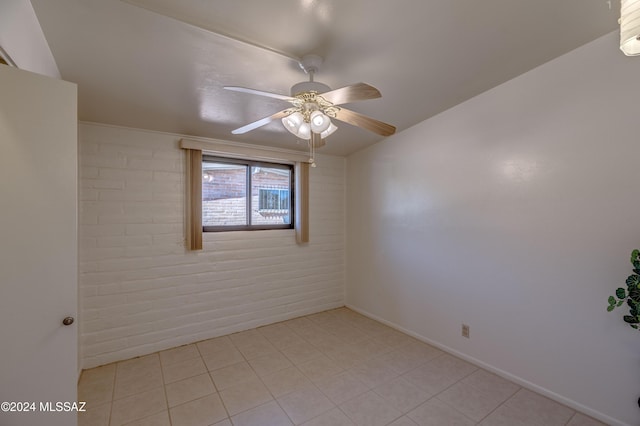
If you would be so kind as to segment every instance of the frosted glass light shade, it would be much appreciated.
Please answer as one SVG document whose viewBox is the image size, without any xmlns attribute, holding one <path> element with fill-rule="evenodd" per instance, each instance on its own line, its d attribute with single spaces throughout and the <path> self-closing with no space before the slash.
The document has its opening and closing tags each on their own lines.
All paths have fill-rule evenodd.
<svg viewBox="0 0 640 426">
<path fill-rule="evenodd" d="M 293 134 L 297 134 L 298 130 L 300 126 L 304 121 L 303 115 L 299 112 L 296 112 L 290 115 L 283 118 L 282 122 L 285 128 Z"/>
<path fill-rule="evenodd" d="M 320 111 L 314 111 L 310 117 L 310 122 L 311 130 L 315 133 L 321 133 L 326 130 L 327 130 L 331 123 L 331 120 L 324 114 Z"/>
<path fill-rule="evenodd" d="M 311 139 L 311 129 L 309 124 L 305 122 L 303 122 L 300 126 L 298 130 L 297 136 L 302 139 L 307 140 Z"/>
<path fill-rule="evenodd" d="M 621 33 L 620 43 L 620 47 L 624 54 L 628 56 L 635 56 L 640 55 L 640 0 L 621 0 L 620 35 Z"/>
<path fill-rule="evenodd" d="M 321 132 L 321 138 L 324 139 L 333 133 L 339 128 L 332 123 L 331 122 L 329 126 L 325 131 Z"/>
</svg>

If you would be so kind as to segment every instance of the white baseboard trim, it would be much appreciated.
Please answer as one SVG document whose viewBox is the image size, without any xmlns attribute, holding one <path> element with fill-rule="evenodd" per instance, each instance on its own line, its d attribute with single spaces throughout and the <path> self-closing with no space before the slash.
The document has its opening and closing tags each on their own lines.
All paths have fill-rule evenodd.
<svg viewBox="0 0 640 426">
<path fill-rule="evenodd" d="M 453 355 L 515 383 L 527 389 L 545 396 L 553 400 L 600 421 L 612 426 L 632 426 L 579 403 L 556 393 L 484 362 L 440 343 L 432 340 L 378 316 L 370 313 L 365 310 L 350 304 L 345 304 L 346 307 L 352 310 L 404 333 Z"/>
</svg>

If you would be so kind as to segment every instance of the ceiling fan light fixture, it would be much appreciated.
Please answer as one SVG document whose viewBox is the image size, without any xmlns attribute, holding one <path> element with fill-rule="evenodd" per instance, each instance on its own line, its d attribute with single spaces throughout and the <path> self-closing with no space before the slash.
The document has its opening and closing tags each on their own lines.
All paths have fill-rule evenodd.
<svg viewBox="0 0 640 426">
<path fill-rule="evenodd" d="M 326 138 L 335 132 L 338 128 L 337 126 L 332 123 L 331 122 L 329 126 L 327 129 L 320 133 L 321 134 L 321 138 L 324 139 Z"/>
<path fill-rule="evenodd" d="M 309 123 L 303 122 L 299 127 L 296 136 L 300 138 L 300 139 L 309 140 L 311 137 L 311 127 Z"/>
<path fill-rule="evenodd" d="M 299 112 L 295 112 L 287 116 L 282 119 L 282 123 L 287 130 L 295 135 L 297 134 L 301 124 L 304 122 L 304 116 Z"/>
<path fill-rule="evenodd" d="M 620 31 L 620 48 L 626 56 L 636 56 L 640 55 L 640 0 L 621 0 Z"/>
<path fill-rule="evenodd" d="M 324 113 L 319 110 L 315 110 L 317 111 L 312 112 L 310 116 L 310 124 L 311 130 L 315 133 L 321 133 L 328 129 L 331 124 L 331 120 Z"/>
</svg>

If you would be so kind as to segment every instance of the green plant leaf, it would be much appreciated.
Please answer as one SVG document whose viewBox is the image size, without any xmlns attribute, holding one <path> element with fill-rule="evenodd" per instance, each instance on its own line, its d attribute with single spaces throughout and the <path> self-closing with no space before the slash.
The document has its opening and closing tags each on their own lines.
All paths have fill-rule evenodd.
<svg viewBox="0 0 640 426">
<path fill-rule="evenodd" d="M 634 324 L 630 325 L 631 327 L 637 330 L 640 328 L 636 325 L 632 325 Z"/>
<path fill-rule="evenodd" d="M 619 302 L 618 300 L 617 307 L 620 307 L 624 302 L 624 300 L 620 300 Z"/>
<path fill-rule="evenodd" d="M 633 275 L 628 276 L 627 280 L 626 278 L 626 283 L 628 287 L 637 287 L 640 282 L 640 275 L 633 274 Z"/>
<path fill-rule="evenodd" d="M 616 289 L 616 295 L 618 299 L 625 299 L 626 297 L 626 291 L 625 289 L 620 287 Z"/>
<path fill-rule="evenodd" d="M 632 324 L 636 324 L 640 323 L 640 320 L 636 317 L 628 315 L 624 315 L 626 316 L 623 316 L 623 320 L 627 323 Z"/>
<path fill-rule="evenodd" d="M 608 313 L 609 312 L 613 311 L 613 309 L 617 306 L 613 305 L 609 305 L 607 308 Z"/>
<path fill-rule="evenodd" d="M 614 305 L 616 302 L 615 298 L 613 296 L 609 296 L 608 301 L 609 305 Z"/>
<path fill-rule="evenodd" d="M 636 302 L 640 302 L 640 289 L 636 288 L 635 288 L 631 290 L 630 289 L 628 296 L 630 299 L 635 301 Z"/>
<path fill-rule="evenodd" d="M 640 255 L 640 250 L 638 249 L 634 249 L 631 254 L 631 262 L 637 261 Z"/>
</svg>

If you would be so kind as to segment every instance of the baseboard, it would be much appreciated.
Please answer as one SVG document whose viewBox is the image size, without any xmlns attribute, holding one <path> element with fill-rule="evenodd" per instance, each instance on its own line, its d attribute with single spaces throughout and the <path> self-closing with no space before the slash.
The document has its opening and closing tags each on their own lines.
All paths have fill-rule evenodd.
<svg viewBox="0 0 640 426">
<path fill-rule="evenodd" d="M 413 337 L 423 342 L 436 347 L 448 353 L 513 382 L 527 389 L 547 397 L 553 400 L 600 421 L 612 426 L 632 426 L 602 413 L 533 383 L 519 377 L 513 374 L 493 366 L 459 351 L 425 337 L 421 335 L 355 306 L 347 303 L 345 306 L 352 310 Z"/>
</svg>

